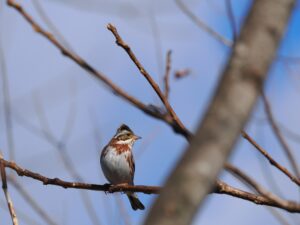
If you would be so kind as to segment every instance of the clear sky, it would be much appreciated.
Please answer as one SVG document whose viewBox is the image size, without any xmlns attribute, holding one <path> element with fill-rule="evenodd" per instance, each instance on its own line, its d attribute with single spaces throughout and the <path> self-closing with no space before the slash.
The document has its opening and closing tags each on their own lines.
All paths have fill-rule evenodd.
<svg viewBox="0 0 300 225">
<path fill-rule="evenodd" d="M 5 1 L 0 0 L 0 19 L 1 73 L 5 73 L 8 77 L 12 111 L 13 138 L 15 153 L 14 161 L 23 167 L 50 177 L 58 177 L 65 180 L 75 180 L 64 165 L 61 155 L 62 151 L 53 144 L 63 142 L 65 150 L 84 182 L 105 183 L 99 162 L 100 151 L 113 135 L 120 124 L 125 123 L 131 127 L 135 133 L 143 137 L 134 147 L 136 166 L 135 184 L 161 185 L 188 144 L 184 138 L 176 134 L 165 124 L 148 116 L 113 94 L 108 88 L 61 54 L 49 41 L 35 33 L 32 29 L 16 11 L 6 6 Z M 216 84 L 230 53 L 230 49 L 214 39 L 184 15 L 173 0 L 158 1 L 144 0 L 62 0 L 50 1 L 44 0 L 24 1 L 19 2 L 44 27 L 53 32 L 40 16 L 33 2 L 38 1 L 46 13 L 72 49 L 130 94 L 148 104 L 162 105 L 156 95 L 122 49 L 115 44 L 114 36 L 105 28 L 108 23 L 113 23 L 118 29 L 121 36 L 132 48 L 142 63 L 156 81 L 162 86 L 166 51 L 172 49 L 172 75 L 177 69 L 191 69 L 191 75 L 181 80 L 170 79 L 170 101 L 178 115 L 191 131 L 195 129 L 206 109 Z M 290 25 L 284 38 L 278 56 L 298 57 L 298 60 L 283 60 L 279 57 L 274 61 L 266 86 L 266 93 L 270 100 L 276 120 L 294 133 L 300 133 L 299 102 L 300 87 L 299 68 L 300 13 L 298 4 L 290 21 Z M 45 186 L 31 179 L 16 177 L 19 182 L 51 217 L 58 224 L 93 224 L 81 198 L 80 191 Z M 267 208 L 238 199 L 222 195 L 210 195 L 202 211 L 195 217 L 194 224 L 278 224 Z M 267 188 L 274 188 L 268 181 L 272 176 L 278 187 L 274 192 L 282 197 L 299 202 L 299 189 L 277 170 L 273 168 L 245 141 L 240 139 L 231 158 L 232 163 L 240 168 Z M 117 194 L 113 195 L 96 192 L 86 191 L 101 224 L 141 224 L 147 211 L 132 211 L 125 195 Z M 228 39 L 232 40 L 232 32 L 223 0 L 191 0 L 186 2 L 188 7 L 207 24 Z M 283 165 L 290 169 L 290 165 L 272 132 L 267 122 L 261 102 L 259 102 L 247 126 L 249 133 Z M 13 186 L 8 186 L 19 215 L 23 213 L 41 224 L 46 224 L 31 208 Z M 241 26 L 252 0 L 233 1 L 233 9 L 238 29 Z M 298 162 L 300 158 L 299 147 L 299 139 L 292 136 L 285 130 L 285 136 L 293 151 Z M 1 76 L 0 109 L 0 133 L 7 134 L 4 121 L 2 77 Z M 6 160 L 10 157 L 6 135 L 0 135 L 0 148 Z M 244 185 L 224 172 L 221 178 L 234 186 L 247 189 Z M 155 196 L 139 194 L 141 200 L 149 210 Z M 300 216 L 278 211 L 293 224 L 299 223 Z M 7 211 L 0 209 L 1 224 L 10 224 L 10 218 Z M 20 215 L 21 224 L 32 224 L 23 219 Z M 53 136 L 51 140 L 45 136 L 45 131 Z M 1 193 L 0 197 L 2 204 L 5 197 Z"/>
</svg>

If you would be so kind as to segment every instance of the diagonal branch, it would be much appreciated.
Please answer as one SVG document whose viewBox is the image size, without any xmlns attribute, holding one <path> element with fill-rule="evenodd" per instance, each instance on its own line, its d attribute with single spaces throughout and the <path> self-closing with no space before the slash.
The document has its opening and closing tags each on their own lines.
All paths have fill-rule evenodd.
<svg viewBox="0 0 300 225">
<path fill-rule="evenodd" d="M 18 219 L 16 214 L 15 211 L 12 200 L 10 196 L 8 191 L 6 175 L 5 166 L 3 162 L 3 157 L 1 153 L 0 154 L 0 165 L 1 175 L 2 183 L 2 187 L 7 203 L 8 207 L 11 217 L 13 225 L 18 225 Z"/>
<path fill-rule="evenodd" d="M 288 177 L 295 183 L 299 186 L 300 186 L 300 180 L 289 172 L 286 168 L 281 165 L 271 157 L 271 155 L 256 142 L 244 131 L 241 132 L 243 137 L 244 138 L 256 148 L 262 155 L 266 157 L 266 158 L 270 163 L 270 164 L 274 166 L 278 169 Z"/>
<path fill-rule="evenodd" d="M 233 11 L 232 4 L 231 0 L 225 0 L 226 8 L 227 13 L 231 27 L 233 39 L 233 42 L 235 42 L 237 38 L 237 33 L 235 19 Z"/>
<path fill-rule="evenodd" d="M 275 120 L 272 112 L 271 107 L 265 94 L 263 90 L 262 92 L 262 98 L 266 114 L 269 121 L 271 125 L 273 131 L 279 142 L 287 157 L 290 162 L 295 174 L 296 174 L 297 178 L 300 179 L 300 171 L 298 166 L 293 155 L 292 151 L 282 135 L 280 130 Z"/>
<path fill-rule="evenodd" d="M 81 181 L 83 180 L 80 175 L 75 168 L 76 168 L 70 157 L 66 148 L 67 136 L 68 135 L 62 135 L 66 138 L 62 138 L 61 141 L 57 139 L 48 126 L 48 121 L 42 105 L 38 98 L 38 96 L 35 96 L 36 110 L 37 115 L 41 125 L 42 125 L 42 129 L 41 134 L 42 132 L 44 136 L 47 141 L 57 150 L 62 161 L 64 166 L 73 179 Z M 98 215 L 97 217 L 97 213 L 87 192 L 80 192 L 80 196 L 85 206 L 85 209 L 90 217 L 91 221 L 95 224 L 101 225 Z"/>
<path fill-rule="evenodd" d="M 181 130 L 188 134 L 188 137 L 192 135 L 188 131 L 180 120 L 179 118 L 173 109 L 168 100 L 157 84 L 137 58 L 127 43 L 125 43 L 119 34 L 115 26 L 111 24 L 106 25 L 108 29 L 112 32 L 116 39 L 116 44 L 124 49 L 141 73 L 149 83 L 160 99 L 164 105 L 167 111 L 171 117 L 174 124 Z"/>
<path fill-rule="evenodd" d="M 229 47 L 231 47 L 233 43 L 229 40 L 225 38 L 207 25 L 194 14 L 182 1 L 183 0 L 175 0 L 175 2 L 177 5 L 185 15 L 191 19 L 195 24 L 206 32 L 218 41 L 225 45 Z"/>
<path fill-rule="evenodd" d="M 60 50 L 63 55 L 69 58 L 93 76 L 98 79 L 106 85 L 115 94 L 119 96 L 131 104 L 150 116 L 163 121 L 171 126 L 175 132 L 184 135 L 188 140 L 191 136 L 189 131 L 185 129 L 182 129 L 183 127 L 176 123 L 174 123 L 174 119 L 167 114 L 161 113 L 158 108 L 152 106 L 150 107 L 140 101 L 134 97 L 130 95 L 122 89 L 116 85 L 102 73 L 97 70 L 93 67 L 77 54 L 70 51 L 66 48 L 50 33 L 45 30 L 24 10 L 22 6 L 17 3 L 13 0 L 7 0 L 7 4 L 19 12 L 24 18 L 32 27 L 35 31 L 44 37 Z"/>
<path fill-rule="evenodd" d="M 275 207 L 275 204 L 277 208 L 282 208 L 272 201 L 264 196 L 260 195 L 253 194 L 239 189 L 233 187 L 221 181 L 217 181 L 217 187 L 215 191 L 215 193 L 224 194 L 243 199 L 254 203 L 259 205 L 263 205 Z M 298 208 L 300 205 L 299 206 L 296 202 L 288 201 L 287 200 L 287 205 L 285 205 L 289 208 L 283 208 L 286 210 L 290 212 L 297 213 L 300 208 Z"/>
<path fill-rule="evenodd" d="M 57 223 L 53 221 L 51 217 L 47 214 L 47 212 L 43 210 L 40 206 L 30 195 L 23 187 L 23 186 L 18 183 L 15 179 L 14 177 L 8 177 L 9 182 L 15 187 L 26 201 L 37 213 L 41 218 L 43 218 L 46 223 L 50 225 L 57 225 Z"/>
<path fill-rule="evenodd" d="M 167 53 L 166 62 L 165 73 L 164 80 L 165 92 L 165 96 L 167 100 L 169 98 L 170 86 L 169 84 L 171 67 L 171 55 L 172 51 L 170 49 Z"/>
<path fill-rule="evenodd" d="M 272 201 L 277 203 L 279 205 L 284 208 L 285 207 L 289 204 L 289 202 L 285 200 L 283 200 L 274 194 L 266 190 L 259 184 L 250 177 L 243 172 L 239 169 L 235 167 L 231 166 L 227 166 L 226 169 L 228 171 L 239 178 L 245 181 L 246 185 L 250 186 L 253 189 L 258 193 Z"/>
</svg>

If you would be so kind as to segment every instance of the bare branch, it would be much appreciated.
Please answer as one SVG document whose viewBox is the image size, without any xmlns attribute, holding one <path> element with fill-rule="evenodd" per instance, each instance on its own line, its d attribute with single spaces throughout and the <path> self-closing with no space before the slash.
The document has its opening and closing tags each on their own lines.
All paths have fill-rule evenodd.
<svg viewBox="0 0 300 225">
<path fill-rule="evenodd" d="M 298 179 L 298 182 L 300 179 L 300 172 L 297 164 L 293 155 L 292 151 L 282 135 L 280 130 L 275 120 L 272 112 L 271 107 L 263 90 L 262 92 L 262 98 L 266 114 L 267 114 L 267 117 L 271 125 L 272 129 L 280 144 L 286 154 L 287 157 L 290 162 L 293 169 Z"/>
<path fill-rule="evenodd" d="M 12 200 L 9 194 L 7 184 L 6 174 L 5 169 L 5 165 L 3 163 L 3 157 L 1 153 L 0 154 L 0 166 L 2 182 L 2 187 L 7 203 L 8 207 L 11 217 L 13 225 L 18 225 L 18 222 L 17 215 L 16 215 Z"/>
<path fill-rule="evenodd" d="M 15 160 L 15 148 L 13 127 L 12 118 L 12 110 L 11 101 L 10 90 L 9 77 L 7 73 L 6 63 L 4 50 L 2 45 L 2 41 L 0 38 L 0 61 L 2 85 L 3 100 L 4 118 L 5 128 L 8 148 L 9 152 L 9 156 L 11 160 Z"/>
<path fill-rule="evenodd" d="M 173 171 L 167 180 L 164 188 L 159 196 L 156 200 L 145 221 L 145 225 L 152 225 L 156 224 L 165 225 L 182 225 L 189 224 L 206 196 L 213 187 L 216 179 L 219 173 L 222 169 L 233 148 L 239 134 L 246 122 L 256 101 L 273 59 L 291 13 L 295 1 L 291 0 L 256 0 L 253 4 L 237 41 L 234 46 L 233 52 L 220 80 L 213 99 L 189 146 Z M 274 20 L 274 18 L 280 19 L 281 23 Z M 264 51 L 261 51 L 261 46 L 265 47 Z"/>
<path fill-rule="evenodd" d="M 47 212 L 43 210 L 40 206 L 30 195 L 23 187 L 23 186 L 18 183 L 13 177 L 8 177 L 9 182 L 18 190 L 21 195 L 26 201 L 37 213 L 47 224 L 53 225 L 57 225 L 57 223 L 53 221 L 51 217 L 47 214 Z"/>
<path fill-rule="evenodd" d="M 260 185 L 256 182 L 250 177 L 236 167 L 230 166 L 227 165 L 226 170 L 227 170 L 234 175 L 235 175 L 245 181 L 245 183 L 253 189 L 258 193 L 260 194 L 279 205 L 283 208 L 287 207 L 288 204 L 289 206 L 289 201 L 283 200 L 281 199 L 277 196 L 270 192 L 266 190 Z"/>
<path fill-rule="evenodd" d="M 170 87 L 169 85 L 171 65 L 171 55 L 172 51 L 170 49 L 167 53 L 166 61 L 166 65 L 164 78 L 165 92 L 165 96 L 168 100 L 169 97 Z"/>
<path fill-rule="evenodd" d="M 43 183 L 43 185 L 53 185 L 63 187 L 63 188 L 82 189 L 97 191 L 103 191 L 111 193 L 118 192 L 130 191 L 135 192 L 141 192 L 147 194 L 156 194 L 160 191 L 160 187 L 154 186 L 141 186 L 143 185 L 131 186 L 126 184 L 114 185 L 104 184 L 106 185 L 90 184 L 78 182 L 70 182 L 64 181 L 58 178 L 49 178 L 42 175 L 20 167 L 15 162 L 7 161 L 3 159 L 0 159 L 0 162 L 4 165 L 2 166 L 10 168 L 17 172 L 18 175 L 27 177 L 32 178 L 39 181 Z"/>
<path fill-rule="evenodd" d="M 31 0 L 33 4 L 34 7 L 39 15 L 43 21 L 47 26 L 55 35 L 69 51 L 75 52 L 73 48 L 72 48 L 70 44 L 61 33 L 59 30 L 51 20 L 45 11 L 42 5 L 41 5 L 39 0 Z"/>
<path fill-rule="evenodd" d="M 113 92 L 141 110 L 145 113 L 153 117 L 161 120 L 167 123 L 172 127 L 174 131 L 183 135 L 187 138 L 190 138 L 191 135 L 189 131 L 183 128 L 185 127 L 182 124 L 178 123 L 179 119 L 177 117 L 177 122 L 174 116 L 175 112 L 171 113 L 171 118 L 165 114 L 159 113 L 159 110 L 153 110 L 153 107 L 149 107 L 135 98 L 129 95 L 124 91 L 117 86 L 110 80 L 106 76 L 95 69 L 89 64 L 79 56 L 71 52 L 58 42 L 56 38 L 50 33 L 42 29 L 22 7 L 13 0 L 7 0 L 8 5 L 14 8 L 28 21 L 35 31 L 43 36 L 47 39 L 53 44 L 61 51 L 64 56 L 68 57 L 78 64 L 81 67 L 100 80 L 108 86 Z M 171 106 L 167 102 L 168 107 L 167 108 L 169 111 Z"/>
<path fill-rule="evenodd" d="M 80 175 L 76 170 L 76 166 L 72 163 L 71 157 L 70 157 L 66 148 L 66 144 L 68 135 L 65 134 L 69 133 L 70 135 L 71 130 L 64 134 L 65 139 L 57 140 L 53 133 L 51 131 L 48 125 L 48 121 L 42 105 L 38 98 L 38 96 L 35 96 L 36 110 L 39 120 L 42 126 L 42 134 L 43 132 L 45 138 L 49 143 L 53 145 L 55 149 L 59 152 L 60 157 L 63 162 L 64 166 L 69 173 L 73 178 L 74 179 L 81 181 L 83 180 Z M 101 224 L 96 211 L 88 194 L 88 193 L 84 192 L 80 192 L 80 196 L 85 206 L 85 208 L 93 223 L 94 224 Z M 67 120 L 66 125 L 72 121 Z M 66 129 L 69 126 L 65 126 Z"/>
<path fill-rule="evenodd" d="M 167 111 L 170 115 L 174 124 L 176 124 L 180 130 L 184 131 L 184 133 L 188 134 L 187 137 L 188 139 L 191 135 L 189 132 L 185 127 L 178 117 L 167 99 L 161 90 L 158 85 L 153 79 L 140 62 L 135 55 L 128 44 L 124 42 L 120 35 L 119 34 L 115 26 L 111 24 L 106 25 L 108 29 L 112 32 L 116 39 L 116 44 L 124 49 L 141 73 L 146 79 L 158 96 L 164 105 Z"/>
<path fill-rule="evenodd" d="M 217 183 L 217 188 L 215 191 L 215 193 L 224 194 L 243 199 L 254 203 L 259 205 L 274 206 L 275 203 L 271 201 L 267 198 L 261 195 L 258 195 L 254 194 L 244 191 L 240 190 L 229 185 L 223 182 L 219 181 Z M 294 202 L 288 201 L 288 209 L 286 209 L 287 211 L 296 213 L 298 210 L 299 205 L 298 204 Z M 277 207 L 280 208 L 282 207 Z"/>
<path fill-rule="evenodd" d="M 174 77 L 176 78 L 174 79 L 179 79 L 189 76 L 191 74 L 191 70 L 189 69 L 182 69 L 175 71 Z"/>
<path fill-rule="evenodd" d="M 28 214 L 23 212 L 19 209 L 16 209 L 17 212 L 18 210 L 18 217 L 20 220 L 22 224 L 23 221 L 27 223 L 25 224 L 36 225 L 40 225 L 40 223 L 39 223 L 32 218 Z M 0 206 L 1 208 L 6 210 L 7 208 L 7 203 L 2 200 L 0 200 Z"/>
<path fill-rule="evenodd" d="M 233 42 L 236 42 L 237 38 L 237 33 L 235 19 L 233 12 L 231 0 L 225 0 L 227 14 L 229 19 L 232 31 L 233 37 Z"/>
<path fill-rule="evenodd" d="M 244 131 L 241 132 L 241 133 L 243 137 L 257 149 L 261 154 L 267 158 L 271 165 L 275 166 L 278 169 L 287 176 L 295 183 L 299 186 L 300 186 L 300 180 L 296 177 L 291 174 L 286 168 L 281 165 L 271 157 L 266 150 L 265 150 L 256 142 Z"/>
<path fill-rule="evenodd" d="M 96 191 L 103 191 L 109 193 L 130 191 L 135 192 L 140 192 L 146 194 L 157 194 L 161 191 L 161 187 L 157 186 L 149 186 L 139 185 L 133 186 L 125 184 L 114 185 L 106 184 L 102 185 L 96 184 L 92 184 L 76 182 L 69 182 L 62 180 L 58 178 L 49 178 L 35 172 L 22 168 L 14 162 L 8 161 L 4 159 L 0 159 L 0 163 L 5 167 L 7 167 L 13 170 L 20 176 L 25 176 L 39 181 L 43 183 L 43 185 L 51 185 L 58 186 L 62 187 L 66 189 L 70 188 L 75 189 L 80 189 Z M 275 201 L 270 200 L 264 196 L 252 194 L 235 188 L 230 186 L 223 182 L 217 181 L 213 190 L 211 193 L 215 193 L 224 194 L 232 196 L 252 202 L 256 204 L 265 205 L 284 209 L 290 212 L 300 212 L 300 205 L 294 202 L 290 201 L 286 201 L 286 204 L 284 206 L 280 205 Z"/>
<path fill-rule="evenodd" d="M 65 48 L 62 44 L 60 44 L 56 38 L 50 33 L 46 31 L 37 23 L 33 19 L 22 7 L 13 0 L 7 0 L 7 4 L 17 10 L 32 27 L 38 33 L 44 37 L 60 50 L 62 54 L 72 60 L 82 68 L 98 79 L 110 88 L 113 92 L 113 93 L 117 95 L 145 113 L 153 117 L 163 121 L 171 126 L 175 132 L 181 134 L 189 139 L 192 136 L 188 130 L 184 129 L 176 123 L 174 122 L 173 118 L 166 114 L 160 113 L 160 110 L 153 110 L 153 106 L 151 107 L 148 106 L 132 96 L 117 86 L 109 79 L 102 73 L 97 70 L 89 64 L 83 59 L 79 56 Z"/>
<path fill-rule="evenodd" d="M 233 46 L 232 45 L 232 41 L 228 40 L 218 33 L 211 28 L 202 21 L 190 10 L 188 8 L 182 1 L 183 0 L 175 0 L 176 3 L 183 13 L 191 19 L 195 24 L 206 32 L 214 38 L 223 44 L 229 47 Z"/>
</svg>

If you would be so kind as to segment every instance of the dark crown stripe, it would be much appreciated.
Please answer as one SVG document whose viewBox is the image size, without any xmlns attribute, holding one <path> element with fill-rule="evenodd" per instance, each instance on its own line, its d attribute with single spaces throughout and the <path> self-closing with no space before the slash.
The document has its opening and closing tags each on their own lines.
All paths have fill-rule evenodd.
<svg viewBox="0 0 300 225">
<path fill-rule="evenodd" d="M 130 132 L 133 133 L 133 132 L 127 125 L 123 124 L 119 127 L 118 132 L 124 131 L 125 130 Z"/>
</svg>

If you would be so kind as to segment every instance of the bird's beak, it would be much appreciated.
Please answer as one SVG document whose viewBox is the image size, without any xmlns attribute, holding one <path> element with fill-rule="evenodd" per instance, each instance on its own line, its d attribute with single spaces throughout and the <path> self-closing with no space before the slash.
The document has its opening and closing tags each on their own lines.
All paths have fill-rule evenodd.
<svg viewBox="0 0 300 225">
<path fill-rule="evenodd" d="M 141 137 L 136 135 L 134 135 L 134 139 L 136 140 L 141 139 Z"/>
</svg>

